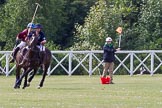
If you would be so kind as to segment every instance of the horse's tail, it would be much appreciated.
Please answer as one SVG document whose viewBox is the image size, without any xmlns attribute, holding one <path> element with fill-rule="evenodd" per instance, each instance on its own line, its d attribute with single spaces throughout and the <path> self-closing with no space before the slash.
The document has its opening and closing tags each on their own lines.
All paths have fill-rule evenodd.
<svg viewBox="0 0 162 108">
<path fill-rule="evenodd" d="M 46 63 L 44 63 L 50 65 L 52 57 L 52 55 L 51 51 L 47 48 L 45 49 L 46 55 L 45 53 L 46 59 Z"/>
</svg>

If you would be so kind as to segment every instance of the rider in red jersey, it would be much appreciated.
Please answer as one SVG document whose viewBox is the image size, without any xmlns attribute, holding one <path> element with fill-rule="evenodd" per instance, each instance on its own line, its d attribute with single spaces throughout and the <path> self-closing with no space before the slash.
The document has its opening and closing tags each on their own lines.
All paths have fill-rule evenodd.
<svg viewBox="0 0 162 108">
<path fill-rule="evenodd" d="M 29 23 L 27 26 L 27 28 L 25 29 L 17 35 L 16 40 L 16 47 L 14 47 L 12 55 L 12 60 L 11 58 L 10 63 L 13 63 L 15 59 L 16 55 L 19 50 L 20 49 L 25 46 L 26 46 L 26 42 L 27 36 L 31 30 L 33 27 L 34 29 L 34 24 L 33 23 Z M 18 44 L 18 43 L 20 39 L 21 42 Z"/>
</svg>

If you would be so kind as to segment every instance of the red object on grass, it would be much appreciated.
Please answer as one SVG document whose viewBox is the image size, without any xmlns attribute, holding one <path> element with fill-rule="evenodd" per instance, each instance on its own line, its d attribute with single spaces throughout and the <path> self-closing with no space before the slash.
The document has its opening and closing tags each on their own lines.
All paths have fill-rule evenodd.
<svg viewBox="0 0 162 108">
<path fill-rule="evenodd" d="M 101 83 L 104 84 L 110 84 L 110 77 L 108 76 L 106 77 L 100 77 Z"/>
</svg>

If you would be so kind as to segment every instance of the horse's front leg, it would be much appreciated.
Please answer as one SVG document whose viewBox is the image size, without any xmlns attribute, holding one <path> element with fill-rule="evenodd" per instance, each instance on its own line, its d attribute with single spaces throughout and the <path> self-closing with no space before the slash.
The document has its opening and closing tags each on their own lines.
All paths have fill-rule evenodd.
<svg viewBox="0 0 162 108">
<path fill-rule="evenodd" d="M 17 84 L 17 83 L 20 78 L 20 69 L 21 69 L 17 64 L 16 69 L 16 79 L 14 87 L 15 89 L 20 88 L 21 83 L 19 84 Z"/>
<path fill-rule="evenodd" d="M 16 83 L 16 85 L 22 84 L 21 83 L 23 78 L 27 75 L 28 75 L 28 73 L 33 69 L 30 68 L 28 69 L 22 73 L 22 74 L 20 78 Z"/>
<path fill-rule="evenodd" d="M 43 87 L 43 85 L 45 78 L 47 74 L 48 67 L 46 66 L 45 65 L 45 69 L 44 69 L 42 78 L 38 87 L 39 90 L 41 87 Z"/>
<path fill-rule="evenodd" d="M 27 87 L 31 86 L 30 85 L 30 83 L 34 77 L 38 69 L 39 68 L 34 69 L 34 71 L 31 76 L 30 75 L 27 83 Z"/>
<path fill-rule="evenodd" d="M 28 72 L 25 76 L 23 88 L 24 90 L 27 86 L 27 84 Z M 24 72 L 26 71 L 25 69 Z"/>
</svg>

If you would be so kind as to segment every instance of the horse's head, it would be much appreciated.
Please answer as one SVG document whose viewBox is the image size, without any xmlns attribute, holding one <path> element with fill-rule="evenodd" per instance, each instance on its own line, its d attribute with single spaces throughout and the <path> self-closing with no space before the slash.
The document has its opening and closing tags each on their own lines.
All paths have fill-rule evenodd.
<svg viewBox="0 0 162 108">
<path fill-rule="evenodd" d="M 37 36 L 33 34 L 29 39 L 28 44 L 29 48 L 32 49 L 36 48 L 36 46 L 38 42 L 38 36 Z"/>
</svg>

